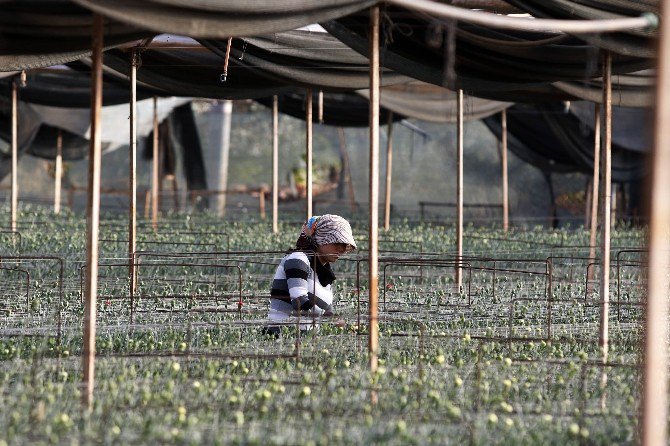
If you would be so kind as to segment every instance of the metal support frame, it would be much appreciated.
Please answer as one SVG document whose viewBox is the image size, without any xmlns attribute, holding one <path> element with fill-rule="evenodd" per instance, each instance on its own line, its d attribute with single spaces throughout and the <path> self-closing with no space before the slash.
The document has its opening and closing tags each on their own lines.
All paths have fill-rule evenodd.
<svg viewBox="0 0 670 446">
<path fill-rule="evenodd" d="M 306 169 L 306 173 L 305 177 L 306 181 L 306 220 L 312 216 L 313 202 L 313 165 L 312 140 L 313 134 L 312 111 L 312 90 L 307 88 L 306 101 Z"/>
<path fill-rule="evenodd" d="M 135 270 L 133 256 L 136 249 L 136 226 L 137 194 L 137 130 L 136 126 L 137 112 L 136 101 L 137 103 L 137 88 L 136 88 L 138 60 L 139 56 L 138 50 L 133 50 L 131 56 L 130 96 L 129 143 L 129 223 L 128 230 L 129 234 L 128 238 L 129 242 L 128 247 L 129 272 L 130 284 L 131 290 L 135 291 Z"/>
<path fill-rule="evenodd" d="M 389 111 L 388 113 L 387 136 L 386 166 L 385 212 L 384 227 L 385 232 L 390 230 L 391 197 L 392 189 L 392 164 L 393 142 L 392 131 L 393 133 L 393 113 Z"/>
<path fill-rule="evenodd" d="M 462 283 L 462 271 L 458 263 L 461 259 L 463 254 L 463 90 L 459 89 L 457 93 L 457 105 L 458 109 L 457 120 L 457 186 L 456 190 L 457 194 L 457 216 L 456 237 L 457 259 L 457 265 L 455 271 L 455 283 L 459 293 Z"/>
<path fill-rule="evenodd" d="M 376 372 L 378 365 L 379 344 L 378 323 L 378 212 L 379 190 L 379 101 L 380 97 L 379 80 L 379 24 L 380 18 L 379 6 L 372 6 L 370 10 L 370 36 L 369 43 L 370 83 L 369 116 L 370 159 L 369 176 L 369 304 L 369 332 L 368 336 L 369 364 L 371 372 Z"/>
<path fill-rule="evenodd" d="M 103 16 L 97 14 L 93 15 L 92 45 L 91 88 L 91 125 L 89 155 L 88 179 L 87 226 L 87 237 L 85 299 L 82 365 L 83 371 L 83 378 L 81 396 L 82 403 L 88 410 L 92 409 L 95 367 L 96 305 L 98 278 L 98 239 L 100 196 L 101 135 L 102 81 L 102 58 L 104 21 Z"/>
<path fill-rule="evenodd" d="M 594 159 L 591 200 L 590 222 L 589 226 L 590 232 L 590 252 L 589 257 L 592 264 L 595 260 L 597 237 L 598 215 L 599 188 L 600 172 L 600 157 L 601 135 L 601 127 L 600 104 L 596 103 L 594 106 Z"/>
<path fill-rule="evenodd" d="M 62 164 L 62 131 L 60 128 L 58 131 L 56 145 L 57 151 L 55 163 L 54 174 L 54 214 L 59 214 L 61 207 L 61 200 L 62 178 L 63 171 Z"/>
<path fill-rule="evenodd" d="M 641 444 L 646 446 L 667 444 L 668 390 L 667 376 L 668 360 L 667 356 L 668 342 L 668 292 L 667 273 L 670 262 L 670 244 L 667 234 L 667 229 L 670 222 L 670 198 L 668 194 L 670 187 L 670 136 L 667 131 L 667 124 L 670 120 L 670 22 L 663 20 L 660 27 L 658 52 L 656 104 L 654 128 L 654 144 L 651 170 L 649 240 L 648 296 L 646 302 L 646 329 L 644 333 L 644 364 L 641 412 Z M 667 18 L 670 11 L 670 4 L 665 0 L 661 5 L 663 17 Z"/>
<path fill-rule="evenodd" d="M 157 97 L 153 96 L 153 129 L 152 152 L 152 173 L 151 200 L 152 222 L 154 231 L 157 231 L 158 218 L 159 202 L 159 143 L 158 126 L 157 103 Z"/>
<path fill-rule="evenodd" d="M 611 128 L 612 106 L 611 79 L 611 52 L 605 51 L 603 62 L 603 99 L 605 120 L 604 125 L 604 136 L 603 153 L 601 158 L 602 166 L 602 204 L 601 245 L 601 273 L 600 290 L 601 310 L 600 333 L 600 345 L 604 362 L 607 362 L 608 355 L 609 333 L 608 321 L 609 315 L 609 290 L 610 268 L 610 239 L 611 227 L 610 223 L 611 191 L 611 141 L 612 135 Z"/>
<path fill-rule="evenodd" d="M 18 83 L 16 79 L 12 80 L 11 95 L 11 217 L 11 231 L 16 231 L 17 227 L 18 192 Z"/>
<path fill-rule="evenodd" d="M 503 229 L 506 233 L 509 228 L 509 204 L 508 171 L 508 151 L 507 128 L 507 119 L 506 108 L 501 113 L 502 134 L 501 141 L 502 146 L 501 149 L 502 187 L 503 224 Z"/>
<path fill-rule="evenodd" d="M 273 139 L 272 154 L 272 207 L 272 232 L 276 234 L 278 231 L 278 190 L 279 186 L 278 181 L 278 161 L 279 163 L 278 148 L 279 144 L 278 137 L 278 98 L 275 94 L 273 98 L 272 117 L 273 121 L 272 128 Z"/>
</svg>

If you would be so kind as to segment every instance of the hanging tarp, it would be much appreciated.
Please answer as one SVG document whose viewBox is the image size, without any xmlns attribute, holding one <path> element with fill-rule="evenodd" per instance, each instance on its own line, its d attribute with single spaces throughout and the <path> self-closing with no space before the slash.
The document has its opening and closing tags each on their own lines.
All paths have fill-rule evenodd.
<svg viewBox="0 0 670 446">
<path fill-rule="evenodd" d="M 285 84 L 334 90 L 351 90 L 369 87 L 369 60 L 325 32 L 314 32 L 297 30 L 265 36 L 232 40 L 230 57 L 237 69 L 230 72 L 231 76 L 237 73 L 254 73 L 277 80 Z M 227 40 L 201 40 L 201 43 L 221 58 L 221 66 L 225 58 Z M 381 73 L 381 85 L 390 85 L 408 82 L 412 80 L 385 68 Z"/>
<path fill-rule="evenodd" d="M 457 96 L 455 92 L 426 83 L 416 81 L 411 83 L 391 86 L 381 88 L 380 97 L 380 105 L 396 114 L 404 117 L 439 123 L 457 123 Z M 464 100 L 464 117 L 465 121 L 478 120 L 490 116 L 503 110 L 512 105 L 513 103 L 488 100 L 465 95 Z M 369 98 L 369 90 L 360 90 L 356 92 L 365 98 Z"/>
<path fill-rule="evenodd" d="M 15 0 L 0 2 L 0 71 L 13 71 L 52 66 L 77 60 L 91 53 L 92 20 L 93 12 L 66 0 Z M 153 34 L 127 24 L 106 19 L 104 29 L 104 43 L 106 47 L 111 47 L 143 38 Z"/>
<path fill-rule="evenodd" d="M 532 105 L 514 105 L 507 112 L 508 144 L 509 149 L 522 159 L 547 172 L 558 172 L 577 171 L 591 175 L 593 171 L 594 135 L 593 128 L 587 124 L 588 115 L 582 112 L 582 119 L 563 104 L 548 103 Z M 632 141 L 618 138 L 612 142 L 612 181 L 638 180 L 644 177 L 646 158 L 638 141 L 632 146 L 623 145 Z M 500 115 L 494 115 L 483 120 L 489 128 L 499 139 L 501 134 Z M 628 115 L 613 113 L 612 129 L 617 128 Z M 644 127 L 635 130 L 637 138 L 643 138 Z M 585 104 L 581 107 L 592 107 L 592 104 Z"/>
<path fill-rule="evenodd" d="M 167 0 L 72 0 L 77 4 L 118 21 L 160 33 L 170 33 L 200 38 L 226 38 L 230 36 L 254 36 L 294 29 L 314 23 L 335 19 L 369 7 L 377 2 L 376 0 L 228 0 L 195 0 L 191 1 Z"/>
<path fill-rule="evenodd" d="M 518 95 L 517 101 L 537 102 L 538 98 L 528 92 L 540 91 L 544 100 L 566 100 L 576 97 L 575 92 L 566 92 L 550 84 L 557 82 L 570 82 L 587 81 L 601 76 L 600 56 L 599 49 L 571 36 L 553 33 L 522 32 L 503 30 L 494 30 L 477 25 L 450 22 L 396 7 L 384 8 L 381 33 L 380 63 L 394 71 L 425 82 L 454 89 L 460 88 L 475 96 L 501 100 Z M 368 13 L 365 11 L 322 24 L 328 31 L 347 45 L 364 55 L 369 54 L 367 32 L 369 21 Z M 652 67 L 655 61 L 643 57 L 613 54 L 613 74 L 631 73 Z M 640 87 L 636 91 L 644 92 L 646 88 Z"/>
<path fill-rule="evenodd" d="M 365 127 L 369 125 L 369 101 L 354 92 L 323 92 L 323 122 L 319 122 L 318 109 L 318 94 L 314 93 L 312 99 L 312 119 L 315 124 L 321 123 L 325 125 L 341 127 Z M 306 120 L 306 94 L 304 90 L 277 96 L 279 112 L 302 120 Z M 381 106 L 380 113 L 380 122 L 385 124 L 388 120 L 388 111 Z M 272 107 L 272 97 L 256 99 L 256 101 L 270 108 Z M 403 115 L 393 115 L 396 121 L 402 119 Z"/>
</svg>

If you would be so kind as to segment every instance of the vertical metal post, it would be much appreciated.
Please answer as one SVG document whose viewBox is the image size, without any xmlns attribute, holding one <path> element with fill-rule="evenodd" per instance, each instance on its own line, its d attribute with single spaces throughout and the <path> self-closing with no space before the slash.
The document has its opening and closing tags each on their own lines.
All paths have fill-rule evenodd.
<svg viewBox="0 0 670 446">
<path fill-rule="evenodd" d="M 223 120 L 221 136 L 221 146 L 218 158 L 219 163 L 217 170 L 217 174 L 215 183 L 218 190 L 223 191 L 223 193 L 219 194 L 214 201 L 217 208 L 217 214 L 222 217 L 225 216 L 226 202 L 227 204 L 228 183 L 229 161 L 232 124 L 233 100 L 224 100 L 222 109 L 223 115 Z"/>
<path fill-rule="evenodd" d="M 668 363 L 667 353 L 668 349 L 668 287 L 667 274 L 670 261 L 670 244 L 666 230 L 670 224 L 670 174 L 670 136 L 667 131 L 667 124 L 670 120 L 670 22 L 662 19 L 660 27 L 656 86 L 657 84 L 654 129 L 654 144 L 651 170 L 648 272 L 648 293 L 646 303 L 646 330 L 644 330 L 643 385 L 641 412 L 641 445 L 667 445 L 668 389 L 667 377 Z M 661 17 L 667 18 L 670 11 L 670 4 L 664 0 L 661 7 Z"/>
<path fill-rule="evenodd" d="M 54 175 L 55 179 L 54 190 L 54 213 L 59 215 L 61 206 L 61 197 L 62 175 L 62 131 L 60 128 L 58 131 L 56 147 L 57 147 L 57 151 L 55 163 L 55 170 Z"/>
<path fill-rule="evenodd" d="M 135 290 L 135 278 L 134 253 L 136 250 L 136 221 L 137 199 L 137 133 L 136 125 L 137 113 L 136 101 L 137 97 L 136 82 L 136 78 L 139 54 L 137 50 L 133 50 L 131 56 L 131 76 L 130 80 L 131 94 L 130 101 L 129 140 L 129 225 L 128 229 L 129 235 L 128 255 L 129 263 L 129 271 L 131 295 Z"/>
<path fill-rule="evenodd" d="M 16 79 L 12 80 L 11 99 L 11 170 L 11 230 L 16 232 L 17 226 L 18 191 L 18 83 Z"/>
<path fill-rule="evenodd" d="M 278 153 L 278 148 L 279 144 L 278 139 L 278 98 L 275 94 L 273 97 L 273 106 L 272 110 L 273 118 L 273 125 L 272 129 L 273 135 L 273 155 L 272 193 L 272 230 L 274 234 L 278 233 L 278 176 L 278 164 L 279 160 Z"/>
<path fill-rule="evenodd" d="M 101 136 L 102 76 L 102 59 L 104 18 L 96 13 L 93 17 L 92 44 L 91 87 L 91 123 L 88 176 L 87 225 L 87 245 L 84 323 L 82 364 L 83 372 L 83 378 L 81 396 L 82 403 L 88 410 L 92 409 L 95 368 L 96 307 L 97 289 L 98 263 L 98 241 L 100 190 Z"/>
<path fill-rule="evenodd" d="M 318 97 L 318 122 L 323 125 L 324 120 L 323 116 L 324 108 L 323 110 L 324 103 L 323 90 L 319 90 Z"/>
<path fill-rule="evenodd" d="M 608 357 L 608 335 L 610 260 L 610 233 L 611 227 L 610 223 L 611 187 L 611 124 L 612 108 L 611 85 L 611 53 L 607 50 L 604 54 L 603 67 L 603 100 L 605 116 L 604 137 L 604 151 L 602 155 L 602 213 L 601 236 L 601 279 L 600 288 L 601 310 L 600 333 L 600 344 L 604 363 Z"/>
<path fill-rule="evenodd" d="M 313 161 L 312 154 L 312 134 L 313 130 L 312 117 L 312 90 L 307 88 L 306 111 L 306 219 L 309 219 L 312 215 L 313 186 L 312 182 L 313 182 L 312 172 L 313 168 L 312 161 Z"/>
<path fill-rule="evenodd" d="M 599 189 L 600 165 L 601 128 L 600 104 L 594 103 L 594 160 L 591 198 L 590 227 L 590 238 L 589 263 L 593 263 L 595 259 L 597 238 L 598 210 L 598 204 L 600 193 Z M 593 273 L 591 268 L 588 279 L 592 279 Z"/>
<path fill-rule="evenodd" d="M 463 92 L 460 88 L 457 92 L 457 105 L 458 109 L 457 124 L 457 219 L 456 236 L 457 254 L 456 279 L 455 281 L 457 289 L 459 292 L 462 284 L 462 271 L 460 264 L 463 252 Z"/>
<path fill-rule="evenodd" d="M 152 219 L 152 225 L 155 232 L 157 229 L 159 202 L 158 192 L 159 186 L 159 145 L 158 126 L 157 103 L 157 97 L 153 96 L 153 139 L 152 162 L 152 180 L 151 197 Z"/>
<path fill-rule="evenodd" d="M 385 231 L 389 231 L 390 227 L 391 194 L 392 190 L 392 163 L 393 141 L 392 135 L 393 127 L 393 113 L 389 111 L 388 113 L 387 136 L 387 149 L 386 154 L 387 158 L 386 167 L 386 179 L 385 202 L 385 214 L 384 227 Z"/>
<path fill-rule="evenodd" d="M 502 111 L 501 119 L 502 127 L 502 146 L 501 150 L 502 178 L 503 223 L 503 229 L 506 233 L 509 228 L 509 211 L 508 176 L 508 160 L 507 121 L 506 109 Z"/>
<path fill-rule="evenodd" d="M 379 48 L 379 6 L 373 6 L 370 10 L 370 38 L 369 42 L 370 84 L 369 124 L 370 152 L 369 187 L 369 310 L 369 363 L 371 372 L 377 371 L 379 350 L 378 341 L 378 218 L 379 172 Z"/>
</svg>

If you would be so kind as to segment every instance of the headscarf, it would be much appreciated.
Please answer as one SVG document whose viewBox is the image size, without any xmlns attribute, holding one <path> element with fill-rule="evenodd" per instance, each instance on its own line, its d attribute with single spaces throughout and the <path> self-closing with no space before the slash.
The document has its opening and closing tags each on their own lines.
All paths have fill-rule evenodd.
<svg viewBox="0 0 670 446">
<path fill-rule="evenodd" d="M 337 215 L 330 214 L 326 214 L 322 216 L 312 216 L 302 227 L 301 233 L 296 243 L 296 249 L 316 251 L 316 247 L 332 243 L 340 243 L 347 244 L 352 250 L 357 248 L 349 222 L 344 218 Z"/>
</svg>

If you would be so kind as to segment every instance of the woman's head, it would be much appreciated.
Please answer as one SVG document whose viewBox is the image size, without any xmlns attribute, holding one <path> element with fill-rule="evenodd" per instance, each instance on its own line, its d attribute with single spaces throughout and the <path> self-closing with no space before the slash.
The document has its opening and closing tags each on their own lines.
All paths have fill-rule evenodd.
<svg viewBox="0 0 670 446">
<path fill-rule="evenodd" d="M 299 238 L 296 245 L 297 249 L 312 250 L 318 254 L 323 263 L 330 263 L 335 261 L 342 255 L 357 248 L 349 222 L 345 219 L 337 215 L 329 214 L 312 217 L 304 224 Z"/>
</svg>

